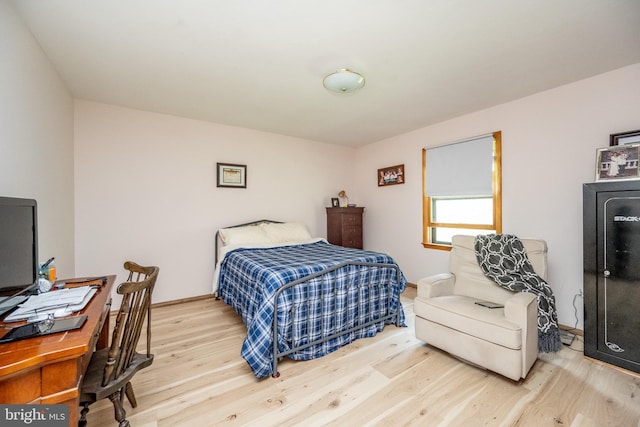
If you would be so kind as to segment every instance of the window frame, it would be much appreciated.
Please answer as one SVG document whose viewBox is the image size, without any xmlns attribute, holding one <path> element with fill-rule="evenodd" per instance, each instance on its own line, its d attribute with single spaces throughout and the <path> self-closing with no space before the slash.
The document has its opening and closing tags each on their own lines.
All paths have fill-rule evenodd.
<svg viewBox="0 0 640 427">
<path fill-rule="evenodd" d="M 422 182 L 423 214 L 423 228 L 422 245 L 426 248 L 450 251 L 452 244 L 434 243 L 431 238 L 433 228 L 462 228 L 484 230 L 495 230 L 497 234 L 502 233 L 502 165 L 501 142 L 501 131 L 497 131 L 492 133 L 494 140 L 494 152 L 492 176 L 493 220 L 493 224 L 469 224 L 432 222 L 432 197 L 426 195 L 426 160 L 427 148 L 422 148 Z M 468 197 L 457 197 L 457 199 L 464 199 Z"/>
</svg>

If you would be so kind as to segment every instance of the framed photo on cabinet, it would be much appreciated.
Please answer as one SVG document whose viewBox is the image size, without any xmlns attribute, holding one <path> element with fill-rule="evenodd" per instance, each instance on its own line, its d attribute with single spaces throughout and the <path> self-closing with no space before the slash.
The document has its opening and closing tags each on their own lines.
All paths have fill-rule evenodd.
<svg viewBox="0 0 640 427">
<path fill-rule="evenodd" d="M 617 146 L 631 144 L 640 143 L 640 130 L 633 131 L 619 133 L 613 134 L 610 135 L 610 146 Z"/>
<path fill-rule="evenodd" d="M 640 177 L 638 165 L 638 161 L 640 156 L 640 144 L 625 144 L 618 146 L 611 146 L 607 148 L 601 148 L 597 150 L 596 173 L 596 181 L 622 180 L 627 179 L 639 179 Z"/>
</svg>

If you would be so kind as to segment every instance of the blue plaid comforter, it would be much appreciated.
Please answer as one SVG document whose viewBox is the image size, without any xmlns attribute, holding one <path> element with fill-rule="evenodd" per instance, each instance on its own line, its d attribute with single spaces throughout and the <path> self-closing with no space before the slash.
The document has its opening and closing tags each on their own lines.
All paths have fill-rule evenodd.
<svg viewBox="0 0 640 427">
<path fill-rule="evenodd" d="M 385 254 L 341 247 L 321 241 L 315 243 L 269 248 L 237 249 L 229 252 L 221 263 L 219 279 L 219 296 L 240 315 L 247 328 L 247 336 L 243 344 L 241 354 L 250 366 L 256 377 L 261 378 L 272 374 L 272 356 L 273 352 L 272 329 L 274 310 L 273 295 L 279 287 L 296 280 L 338 265 L 347 260 L 359 262 L 395 264 L 393 259 Z M 367 267 L 367 276 L 392 284 L 392 295 L 379 295 L 388 293 L 385 287 L 346 286 L 355 276 L 355 269 L 364 268 L 350 265 L 309 281 L 307 286 L 297 286 L 284 292 L 279 299 L 279 304 L 285 307 L 278 311 L 278 351 L 287 351 L 302 344 L 330 335 L 335 331 L 362 324 L 367 320 L 367 312 L 374 310 L 400 310 L 401 321 L 404 326 L 404 314 L 400 301 L 400 293 L 406 288 L 406 280 L 401 273 L 399 284 L 395 270 L 388 268 Z M 297 360 L 306 360 L 323 356 L 359 338 L 371 337 L 384 328 L 384 322 L 380 321 L 362 330 L 350 332 L 324 342 L 290 354 L 290 358 Z M 330 315 L 321 316 L 322 308 L 331 307 Z"/>
</svg>

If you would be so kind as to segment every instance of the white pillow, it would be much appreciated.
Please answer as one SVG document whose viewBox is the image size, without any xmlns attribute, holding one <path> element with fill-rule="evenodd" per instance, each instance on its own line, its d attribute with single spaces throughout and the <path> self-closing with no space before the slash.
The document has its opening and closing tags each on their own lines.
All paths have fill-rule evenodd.
<svg viewBox="0 0 640 427">
<path fill-rule="evenodd" d="M 219 231 L 219 237 L 223 245 L 236 245 L 266 243 L 270 243 L 270 238 L 261 227 L 254 225 L 250 226 L 221 229 Z"/>
<path fill-rule="evenodd" d="M 305 241 L 312 238 L 312 237 L 308 228 L 305 224 L 290 222 L 288 223 L 264 223 L 260 225 L 272 243 Z"/>
</svg>

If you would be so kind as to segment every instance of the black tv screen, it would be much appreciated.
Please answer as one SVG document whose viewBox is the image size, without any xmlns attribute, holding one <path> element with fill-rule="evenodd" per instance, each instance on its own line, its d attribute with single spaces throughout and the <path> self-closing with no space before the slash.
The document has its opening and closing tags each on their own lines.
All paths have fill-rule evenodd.
<svg viewBox="0 0 640 427">
<path fill-rule="evenodd" d="M 0 295 L 10 295 L 31 286 L 37 280 L 38 270 L 38 245 L 37 222 L 37 205 L 36 200 L 5 197 L 0 197 Z"/>
</svg>

